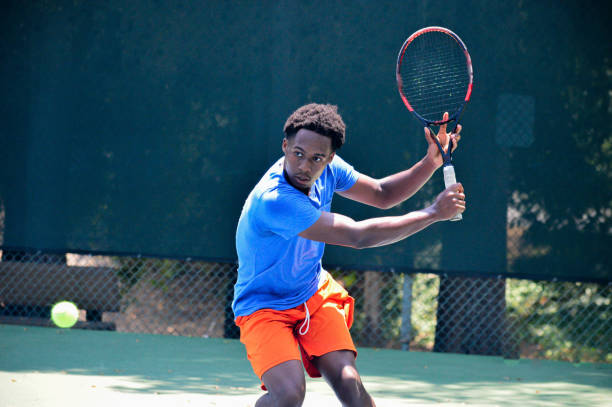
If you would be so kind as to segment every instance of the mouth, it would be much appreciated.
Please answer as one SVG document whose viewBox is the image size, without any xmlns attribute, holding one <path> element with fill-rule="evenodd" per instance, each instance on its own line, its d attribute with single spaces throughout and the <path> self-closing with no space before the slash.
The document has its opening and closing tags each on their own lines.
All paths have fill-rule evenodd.
<svg viewBox="0 0 612 407">
<path fill-rule="evenodd" d="M 310 181 L 310 177 L 307 177 L 299 175 L 297 176 L 294 177 L 294 178 L 296 182 L 302 185 L 308 185 Z"/>
</svg>

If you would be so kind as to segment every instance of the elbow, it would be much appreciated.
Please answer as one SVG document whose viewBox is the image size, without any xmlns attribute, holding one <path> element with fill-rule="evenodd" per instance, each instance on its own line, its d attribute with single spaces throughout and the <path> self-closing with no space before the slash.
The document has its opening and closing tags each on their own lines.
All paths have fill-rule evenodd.
<svg viewBox="0 0 612 407">
<path fill-rule="evenodd" d="M 336 244 L 356 249 L 363 249 L 377 246 L 376 234 L 372 233 L 372 221 L 366 221 L 356 222 L 351 219 L 350 226 L 343 228 L 335 240 Z M 334 242 L 327 242 L 330 243 L 334 243 Z"/>
<path fill-rule="evenodd" d="M 397 205 L 398 201 L 392 200 L 388 193 L 383 189 L 381 189 L 375 203 L 373 205 L 379 209 L 386 210 L 392 208 Z"/>
<path fill-rule="evenodd" d="M 355 243 L 348 246 L 351 247 L 349 248 L 360 250 L 367 248 L 368 248 L 368 246 L 364 244 L 360 243 Z"/>
<path fill-rule="evenodd" d="M 353 249 L 354 249 L 360 250 L 365 249 L 370 247 L 366 245 L 362 245 L 357 244 L 353 245 L 347 246 Z"/>
<path fill-rule="evenodd" d="M 357 231 L 353 231 L 350 235 L 348 235 L 340 245 L 354 249 L 360 250 L 368 247 L 365 236 Z"/>
<path fill-rule="evenodd" d="M 375 206 L 379 209 L 385 210 L 393 208 L 396 204 L 396 203 L 383 200 L 383 201 L 379 203 L 379 204 Z"/>
<path fill-rule="evenodd" d="M 372 188 L 368 196 L 364 196 L 364 201 L 359 201 L 369 205 L 376 208 L 385 210 L 393 207 L 396 203 L 392 201 L 390 191 L 384 185 L 384 181 L 379 180 L 375 180 L 371 186 Z"/>
<path fill-rule="evenodd" d="M 359 250 L 374 247 L 377 245 L 370 239 L 369 240 L 365 234 L 361 234 L 357 236 L 356 236 L 351 240 L 350 247 L 354 249 L 358 249 Z"/>
</svg>

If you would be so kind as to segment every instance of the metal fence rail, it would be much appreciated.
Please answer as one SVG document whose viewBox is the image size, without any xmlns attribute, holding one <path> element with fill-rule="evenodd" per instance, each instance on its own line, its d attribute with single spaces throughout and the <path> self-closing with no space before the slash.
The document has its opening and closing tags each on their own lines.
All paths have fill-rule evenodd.
<svg viewBox="0 0 612 407">
<path fill-rule="evenodd" d="M 356 300 L 356 315 L 352 333 L 357 345 L 412 350 L 499 355 L 509 358 L 527 357 L 577 361 L 612 362 L 612 282 L 604 283 L 557 282 L 420 273 L 413 274 L 375 271 L 329 270 Z M 59 300 L 74 301 L 82 311 L 76 328 L 206 337 L 238 337 L 238 332 L 233 323 L 230 305 L 236 273 L 235 264 L 137 257 L 13 252 L 4 251 L 0 264 L 0 322 L 49 326 L 50 307 Z"/>
</svg>

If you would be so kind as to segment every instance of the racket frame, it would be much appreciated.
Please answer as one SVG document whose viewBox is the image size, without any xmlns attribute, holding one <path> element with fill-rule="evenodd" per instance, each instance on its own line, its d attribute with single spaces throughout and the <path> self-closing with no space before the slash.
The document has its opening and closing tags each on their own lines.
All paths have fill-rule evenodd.
<svg viewBox="0 0 612 407">
<path fill-rule="evenodd" d="M 473 87 L 473 70 L 471 58 L 466 46 L 459 36 L 452 31 L 446 28 L 437 26 L 429 26 L 416 31 L 406 39 L 398 54 L 396 66 L 396 79 L 399 93 L 402 100 L 407 109 L 426 127 L 430 130 L 432 138 L 436 144 L 442 156 L 443 160 L 445 187 L 450 185 L 456 183 L 454 169 L 452 162 L 452 157 L 453 141 L 449 140 L 448 152 L 445 152 L 438 139 L 435 131 L 432 126 L 440 126 L 451 122 L 455 122 L 455 127 L 451 133 L 455 133 L 457 127 L 460 119 L 471 96 Z M 453 38 L 462 50 L 466 59 L 466 67 L 469 81 L 463 102 L 455 112 L 448 112 L 449 116 L 447 120 L 430 120 L 426 119 L 413 108 L 403 91 L 403 81 L 401 75 L 401 66 L 407 47 L 418 37 L 429 32 L 434 31 L 443 33 Z M 458 214 L 450 220 L 458 220 L 462 219 L 461 214 Z"/>
</svg>

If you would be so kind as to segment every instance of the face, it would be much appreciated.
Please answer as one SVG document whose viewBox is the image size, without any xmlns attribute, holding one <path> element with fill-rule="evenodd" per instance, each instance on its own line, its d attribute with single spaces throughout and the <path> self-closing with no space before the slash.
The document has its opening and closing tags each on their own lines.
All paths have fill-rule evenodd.
<svg viewBox="0 0 612 407">
<path fill-rule="evenodd" d="M 284 168 L 292 184 L 299 189 L 307 191 L 320 176 L 327 165 L 333 160 L 334 154 L 331 145 L 331 138 L 323 136 L 313 131 L 305 129 L 300 129 L 295 136 L 283 140 L 282 148 L 285 155 Z"/>
</svg>

